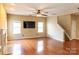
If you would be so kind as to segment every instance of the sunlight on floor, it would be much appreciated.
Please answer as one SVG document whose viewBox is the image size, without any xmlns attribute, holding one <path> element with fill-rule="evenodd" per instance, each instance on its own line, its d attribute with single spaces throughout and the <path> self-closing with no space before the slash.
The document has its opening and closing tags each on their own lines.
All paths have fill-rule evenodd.
<svg viewBox="0 0 79 59">
<path fill-rule="evenodd" d="M 44 47 L 44 45 L 43 41 L 38 41 L 37 48 L 37 52 L 39 52 L 43 51 Z"/>
<path fill-rule="evenodd" d="M 19 44 L 14 44 L 12 50 L 12 55 L 21 55 L 21 45 Z"/>
</svg>

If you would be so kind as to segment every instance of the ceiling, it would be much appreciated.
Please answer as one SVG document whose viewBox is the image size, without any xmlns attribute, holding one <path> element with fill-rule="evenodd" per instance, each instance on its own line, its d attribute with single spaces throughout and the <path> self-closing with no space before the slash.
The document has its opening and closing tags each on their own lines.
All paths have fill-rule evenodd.
<svg viewBox="0 0 79 59">
<path fill-rule="evenodd" d="M 54 15 L 61 15 L 70 14 L 79 12 L 78 8 L 79 6 L 79 4 L 77 3 L 8 3 L 4 4 L 4 5 L 8 14 L 22 15 L 32 15 L 34 11 L 35 13 L 37 8 L 38 9 L 42 10 L 42 12 L 43 12 L 49 16 Z M 78 13 L 78 14 L 79 14 L 79 13 Z"/>
</svg>

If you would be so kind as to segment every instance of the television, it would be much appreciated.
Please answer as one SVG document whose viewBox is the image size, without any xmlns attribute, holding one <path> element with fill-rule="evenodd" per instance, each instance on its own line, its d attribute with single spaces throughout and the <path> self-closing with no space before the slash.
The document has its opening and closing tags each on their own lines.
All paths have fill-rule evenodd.
<svg viewBox="0 0 79 59">
<path fill-rule="evenodd" d="M 24 21 L 23 24 L 23 28 L 35 28 L 35 21 Z"/>
</svg>

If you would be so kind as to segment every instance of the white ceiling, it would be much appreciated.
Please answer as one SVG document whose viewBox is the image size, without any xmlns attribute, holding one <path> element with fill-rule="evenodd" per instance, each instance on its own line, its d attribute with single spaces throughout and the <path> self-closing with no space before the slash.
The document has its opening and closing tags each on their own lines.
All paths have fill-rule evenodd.
<svg viewBox="0 0 79 59">
<path fill-rule="evenodd" d="M 63 15 L 68 14 L 75 13 L 79 12 L 79 10 L 77 9 L 79 6 L 79 4 L 77 3 L 12 3 L 14 4 L 10 3 L 12 4 L 9 3 L 8 4 L 4 4 L 6 8 L 8 14 L 12 14 L 21 15 L 32 15 L 34 11 L 35 12 L 37 11 L 34 9 L 43 9 L 42 12 L 45 12 L 48 16 L 55 15 Z M 48 12 L 48 13 L 47 14 L 47 12 Z"/>
</svg>

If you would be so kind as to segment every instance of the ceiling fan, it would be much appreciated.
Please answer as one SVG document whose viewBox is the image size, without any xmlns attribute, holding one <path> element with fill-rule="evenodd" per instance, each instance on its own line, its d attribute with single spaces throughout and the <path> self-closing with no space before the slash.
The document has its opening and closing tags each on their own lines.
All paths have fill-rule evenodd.
<svg viewBox="0 0 79 59">
<path fill-rule="evenodd" d="M 47 17 L 48 16 L 47 13 L 49 12 L 44 12 L 40 9 L 37 10 L 36 9 L 34 13 L 33 11 L 33 15 L 40 17 Z"/>
</svg>

